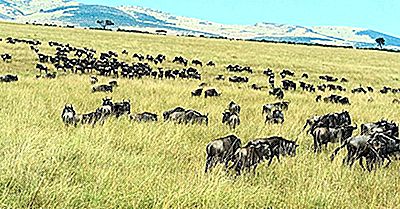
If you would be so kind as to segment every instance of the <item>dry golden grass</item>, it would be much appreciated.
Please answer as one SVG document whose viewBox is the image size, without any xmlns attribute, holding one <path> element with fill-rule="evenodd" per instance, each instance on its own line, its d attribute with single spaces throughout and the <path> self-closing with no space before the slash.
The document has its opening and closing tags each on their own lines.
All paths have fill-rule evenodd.
<svg viewBox="0 0 400 209">
<path fill-rule="evenodd" d="M 363 85 L 372 85 L 376 90 L 385 85 L 399 88 L 400 72 L 400 54 L 372 51 L 258 43 L 178 37 L 143 35 L 123 33 L 40 27 L 0 23 L 0 33 L 3 39 L 9 36 L 18 38 L 37 39 L 44 42 L 40 49 L 48 54 L 55 52 L 45 43 L 51 40 L 71 44 L 78 47 L 92 47 L 99 51 L 113 50 L 120 52 L 125 49 L 132 53 L 156 54 L 164 53 L 169 61 L 164 67 L 179 67 L 170 62 L 174 56 L 180 55 L 205 61 L 214 60 L 217 64 L 216 68 L 205 67 L 201 69 L 203 81 L 222 92 L 222 97 L 209 99 L 190 97 L 190 91 L 196 88 L 200 81 L 164 81 L 150 79 L 134 80 L 119 79 L 120 87 L 112 94 L 91 94 L 88 75 L 65 75 L 61 73 L 56 80 L 34 79 L 36 58 L 27 45 L 20 44 L 12 45 L 0 41 L 0 53 L 11 53 L 14 57 L 11 63 L 0 62 L 0 74 L 17 73 L 20 79 L 17 83 L 0 83 L 0 208 L 38 207 L 54 208 L 236 208 L 400 208 L 400 183 L 399 162 L 394 162 L 391 167 L 370 173 L 364 172 L 357 165 L 350 169 L 341 165 L 342 153 L 332 164 L 328 159 L 333 147 L 319 155 L 312 154 L 312 138 L 304 133 L 299 136 L 300 151 L 296 157 L 283 159 L 281 163 L 274 162 L 271 167 L 259 166 L 256 177 L 249 174 L 234 178 L 225 174 L 220 167 L 209 174 L 204 175 L 205 145 L 211 140 L 232 133 L 238 135 L 244 143 L 252 138 L 277 135 L 292 139 L 297 137 L 306 119 L 310 116 L 347 109 L 356 124 L 387 118 L 399 122 L 399 107 L 390 103 L 396 96 L 376 93 L 365 95 L 342 94 L 350 98 L 352 106 L 343 106 L 313 102 L 316 95 L 299 91 L 287 93 L 285 99 L 291 102 L 284 125 L 264 125 L 260 110 L 263 104 L 276 101 L 266 92 L 255 91 L 248 88 L 251 83 L 266 84 L 267 80 L 261 73 L 267 66 L 277 72 L 284 68 L 296 71 L 296 81 L 303 71 L 311 74 L 310 83 L 320 83 L 318 76 L 326 73 L 339 77 L 347 77 L 351 82 L 344 85 L 349 89 Z M 150 111 L 159 113 L 176 106 L 191 108 L 210 114 L 210 126 L 188 126 L 159 122 L 152 124 L 130 123 L 126 117 L 110 120 L 102 127 L 87 127 L 69 128 L 64 126 L 59 115 L 65 103 L 73 103 L 78 112 L 89 112 L 100 106 L 102 97 L 111 96 L 116 100 L 132 99 L 132 112 Z M 226 81 L 216 81 L 212 79 L 216 74 L 234 75 L 223 68 L 228 64 L 248 65 L 256 69 L 256 73 L 250 76 L 250 84 L 233 84 Z M 232 99 L 242 106 L 241 124 L 235 132 L 220 123 L 221 113 Z M 133 58 L 121 56 L 122 60 L 132 62 Z M 371 103 L 367 102 L 369 95 L 376 100 Z M 106 82 L 110 78 L 101 78 L 101 82 Z"/>
</svg>

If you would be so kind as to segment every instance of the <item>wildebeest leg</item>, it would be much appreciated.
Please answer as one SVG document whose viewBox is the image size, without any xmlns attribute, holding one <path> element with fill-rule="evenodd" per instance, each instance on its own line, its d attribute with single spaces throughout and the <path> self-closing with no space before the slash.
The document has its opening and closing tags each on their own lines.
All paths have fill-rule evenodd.
<svg viewBox="0 0 400 209">
<path fill-rule="evenodd" d="M 207 173 L 207 172 L 210 168 L 210 166 L 212 162 L 213 157 L 211 156 L 207 156 L 205 169 L 205 173 Z"/>
<path fill-rule="evenodd" d="M 316 153 L 318 149 L 318 143 L 316 137 L 314 137 L 314 153 Z"/>
<path fill-rule="evenodd" d="M 275 156 L 273 156 L 269 158 L 269 162 L 268 162 L 267 166 L 270 166 L 273 160 L 273 157 Z"/>
<path fill-rule="evenodd" d="M 253 174 L 256 175 L 256 169 L 258 165 L 256 165 L 258 164 L 254 165 L 253 170 Z"/>
<path fill-rule="evenodd" d="M 363 164 L 363 158 L 360 158 L 359 160 L 359 164 L 364 171 L 365 171 L 365 168 Z"/>
<path fill-rule="evenodd" d="M 388 161 L 389 162 L 385 165 L 385 169 L 386 168 L 390 165 L 392 161 L 389 156 L 385 156 L 385 157 Z"/>
</svg>

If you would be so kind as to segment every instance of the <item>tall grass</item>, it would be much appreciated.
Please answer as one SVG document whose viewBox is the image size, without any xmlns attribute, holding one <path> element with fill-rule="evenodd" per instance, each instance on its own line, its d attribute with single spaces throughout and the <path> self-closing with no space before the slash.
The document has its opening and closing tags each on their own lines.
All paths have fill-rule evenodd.
<svg viewBox="0 0 400 209">
<path fill-rule="evenodd" d="M 216 68 L 206 67 L 202 68 L 203 81 L 222 92 L 221 98 L 190 98 L 190 91 L 196 88 L 200 81 L 177 80 L 173 81 L 148 79 L 136 80 L 119 79 L 120 85 L 113 94 L 91 94 L 88 75 L 73 75 L 60 73 L 56 80 L 34 79 L 36 57 L 28 46 L 20 44 L 12 45 L 0 41 L 0 53 L 12 53 L 14 58 L 11 63 L 0 62 L 0 74 L 17 73 L 21 79 L 15 83 L 0 84 L 0 208 L 38 207 L 49 208 L 195 208 L 395 208 L 399 208 L 400 201 L 399 190 L 400 182 L 399 165 L 396 161 L 388 168 L 369 173 L 362 171 L 358 165 L 350 169 L 341 165 L 342 153 L 332 164 L 328 158 L 333 146 L 328 151 L 316 156 L 311 150 L 312 138 L 304 133 L 299 134 L 306 119 L 310 116 L 347 109 L 357 124 L 388 118 L 399 122 L 399 107 L 390 103 L 396 96 L 375 93 L 366 95 L 341 94 L 350 98 L 352 106 L 315 103 L 315 95 L 299 91 L 287 93 L 285 99 L 291 102 L 284 125 L 265 125 L 261 112 L 263 104 L 276 101 L 266 91 L 255 91 L 248 88 L 251 83 L 266 84 L 268 80 L 260 72 L 269 66 L 276 72 L 286 67 L 296 72 L 296 80 L 306 71 L 312 76 L 307 82 L 320 83 L 317 76 L 327 73 L 335 76 L 348 78 L 351 82 L 344 85 L 349 89 L 363 85 L 372 85 L 376 90 L 385 85 L 399 87 L 400 71 L 400 54 L 383 52 L 272 44 L 176 37 L 165 37 L 135 34 L 40 27 L 1 23 L 0 32 L 3 39 L 9 37 L 37 39 L 43 42 L 40 50 L 47 53 L 55 53 L 45 42 L 52 40 L 71 44 L 78 47 L 94 47 L 98 52 L 109 50 L 155 54 L 164 53 L 169 61 L 163 66 L 173 68 L 179 67 L 170 62 L 173 56 L 180 55 L 205 61 L 214 60 L 217 64 Z M 205 146 L 209 141 L 231 133 L 238 135 L 244 143 L 253 138 L 274 135 L 280 135 L 290 139 L 299 138 L 300 150 L 296 157 L 283 159 L 280 163 L 274 162 L 271 167 L 260 166 L 255 176 L 249 174 L 235 178 L 225 174 L 220 166 L 209 174 L 204 174 Z M 178 106 L 195 109 L 210 114 L 210 126 L 190 126 L 159 122 L 152 124 L 130 123 L 126 117 L 108 120 L 104 126 L 71 128 L 63 125 L 60 116 L 64 103 L 72 103 L 80 114 L 91 111 L 101 105 L 101 98 L 111 95 L 114 100 L 131 99 L 133 112 L 147 111 L 161 113 L 166 110 Z M 255 74 L 242 74 L 251 78 L 249 84 L 233 84 L 226 81 L 216 81 L 212 78 L 217 74 L 234 75 L 223 68 L 228 64 L 248 65 L 256 69 Z M 222 112 L 231 99 L 242 105 L 241 125 L 234 131 L 221 124 Z M 134 59 L 122 55 L 120 59 L 130 62 Z M 376 99 L 371 103 L 367 102 L 368 96 Z M 107 82 L 109 78 L 100 78 L 101 82 Z"/>
</svg>

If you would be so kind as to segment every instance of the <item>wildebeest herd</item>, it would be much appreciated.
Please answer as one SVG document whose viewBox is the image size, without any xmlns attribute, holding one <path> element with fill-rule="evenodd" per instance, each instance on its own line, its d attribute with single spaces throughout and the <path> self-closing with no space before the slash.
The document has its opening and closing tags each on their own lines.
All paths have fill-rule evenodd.
<svg viewBox="0 0 400 209">
<path fill-rule="evenodd" d="M 115 78 L 140 79 L 146 77 L 156 79 L 185 79 L 202 80 L 202 75 L 196 67 L 217 67 L 216 63 L 210 59 L 205 65 L 198 59 L 189 60 L 182 56 L 175 56 L 171 62 L 185 67 L 178 69 L 163 69 L 162 64 L 168 61 L 166 55 L 160 54 L 154 56 L 135 53 L 130 57 L 140 62 L 128 63 L 119 58 L 129 56 L 129 51 L 123 50 L 120 56 L 116 51 L 102 52 L 98 55 L 96 50 L 84 47 L 80 48 L 52 41 L 48 42 L 49 46 L 55 49 L 55 55 L 42 54 L 38 46 L 43 44 L 39 41 L 6 38 L 6 43 L 11 44 L 28 44 L 37 58 L 36 68 L 40 74 L 37 78 L 50 78 L 55 79 L 57 72 L 84 74 L 90 75 L 91 91 L 112 93 L 118 85 L 117 79 L 105 84 L 98 84 L 98 76 L 110 77 Z M 399 127 L 396 123 L 385 120 L 360 125 L 362 134 L 353 137 L 353 132 L 357 129 L 358 125 L 353 125 L 349 112 L 344 111 L 339 113 L 331 113 L 319 116 L 315 116 L 307 120 L 303 130 L 309 126 L 308 132 L 313 138 L 314 152 L 318 153 L 330 143 L 342 143 L 332 154 L 331 161 L 342 149 L 347 148 L 347 154 L 342 163 L 351 166 L 358 160 L 361 166 L 370 171 L 380 166 L 387 160 L 387 167 L 392 160 L 400 157 Z M 211 141 L 206 147 L 206 161 L 205 172 L 209 171 L 219 163 L 224 163 L 226 171 L 233 170 L 238 176 L 245 171 L 255 170 L 259 164 L 265 161 L 270 165 L 275 157 L 279 160 L 281 156 L 296 157 L 297 140 L 289 140 L 279 136 L 274 136 L 251 139 L 243 146 L 240 138 L 233 134 Z M 267 77 L 267 85 L 252 84 L 249 88 L 260 91 L 266 88 L 269 94 L 274 96 L 281 101 L 262 105 L 262 114 L 265 118 L 265 123 L 282 124 L 285 120 L 285 112 L 289 107 L 289 101 L 283 101 L 286 92 L 301 90 L 308 93 L 332 91 L 346 92 L 347 88 L 333 82 L 348 83 L 349 79 L 323 75 L 317 77 L 325 83 L 317 85 L 304 81 L 310 77 L 309 73 L 303 73 L 299 81 L 295 81 L 295 72 L 285 69 L 278 73 L 281 78 L 281 85 L 276 84 L 275 72 L 269 68 L 262 73 Z M 132 121 L 139 122 L 155 122 L 159 121 L 157 113 L 146 112 L 140 113 L 131 113 L 131 101 L 126 99 L 115 103 L 111 98 L 105 97 L 100 106 L 91 112 L 81 114 L 77 112 L 72 104 L 66 104 L 61 114 L 62 121 L 67 125 L 71 126 L 104 124 L 107 119 L 113 117 L 118 118 L 125 115 Z M 162 115 L 165 122 L 169 121 L 179 124 L 188 124 L 209 125 L 209 115 L 195 110 L 178 107 L 165 111 Z M 235 130 L 243 122 L 240 118 L 241 106 L 232 100 L 222 114 L 222 123 L 227 125 L 231 130 Z M 334 104 L 350 105 L 350 98 L 335 94 L 328 96 L 317 95 L 315 100 Z M 204 94 L 205 98 L 222 96 L 221 92 L 214 88 L 205 88 L 201 85 L 190 93 L 194 98 Z M 229 65 L 224 68 L 231 73 L 243 73 L 254 74 L 258 72 L 248 66 Z M 248 83 L 251 79 L 242 75 L 229 76 L 228 81 L 234 83 Z M 375 92 L 372 86 L 365 88 L 360 86 L 351 90 L 352 94 Z M 379 92 L 383 94 L 391 93 L 396 94 L 400 93 L 400 88 L 395 88 L 384 86 Z M 7 82 L 18 81 L 18 76 L 9 74 L 0 77 L 0 82 Z M 13 57 L 9 54 L 5 53 L 0 56 L 4 62 L 11 63 Z M 219 75 L 214 79 L 220 81 L 225 80 L 225 75 Z M 400 103 L 396 98 L 393 103 Z M 365 159 L 366 165 L 362 164 Z"/>
</svg>

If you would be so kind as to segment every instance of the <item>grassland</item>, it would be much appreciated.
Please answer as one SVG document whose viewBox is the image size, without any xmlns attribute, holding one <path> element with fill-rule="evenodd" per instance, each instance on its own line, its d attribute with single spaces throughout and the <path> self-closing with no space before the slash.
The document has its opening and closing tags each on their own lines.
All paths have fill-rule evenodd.
<svg viewBox="0 0 400 209">
<path fill-rule="evenodd" d="M 107 94 L 91 94 L 88 75 L 61 75 L 55 80 L 36 80 L 34 66 L 37 58 L 27 45 L 18 44 L 12 45 L 0 41 L 0 53 L 10 53 L 14 57 L 11 63 L 0 62 L 0 74 L 13 73 L 19 75 L 20 81 L 0 85 L 0 208 L 48 208 L 268 208 L 400 208 L 400 167 L 398 161 L 386 169 L 381 169 L 371 173 L 363 172 L 357 165 L 351 169 L 342 166 L 340 160 L 344 153 L 332 163 L 328 159 L 332 146 L 329 151 L 318 155 L 313 154 L 311 147 L 312 138 L 304 133 L 299 136 L 300 151 L 296 157 L 283 159 L 281 163 L 274 162 L 271 167 L 260 166 L 256 176 L 244 175 L 236 179 L 227 175 L 219 168 L 210 174 L 204 175 L 205 145 L 213 139 L 233 132 L 246 142 L 252 138 L 273 135 L 279 135 L 292 139 L 297 137 L 306 119 L 310 116 L 347 109 L 356 124 L 387 118 L 399 122 L 399 106 L 392 105 L 393 95 L 383 96 L 377 93 L 365 95 L 342 94 L 350 98 L 352 106 L 343 106 L 313 102 L 316 95 L 299 91 L 287 93 L 285 99 L 291 102 L 284 125 L 264 125 L 261 110 L 262 104 L 277 101 L 266 92 L 250 90 L 249 84 L 236 84 L 212 80 L 216 74 L 234 75 L 223 69 L 226 64 L 248 65 L 256 69 L 256 73 L 250 76 L 250 83 L 266 84 L 266 79 L 261 72 L 268 67 L 277 72 L 286 67 L 297 73 L 297 81 L 301 72 L 308 72 L 311 76 L 308 82 L 319 83 L 318 76 L 327 73 L 335 76 L 349 78 L 348 88 L 369 85 L 379 89 L 384 85 L 399 87 L 400 73 L 400 54 L 375 51 L 368 51 L 274 44 L 268 44 L 206 39 L 147 35 L 41 27 L 0 23 L 0 39 L 8 37 L 36 39 L 45 43 L 50 40 L 68 43 L 78 47 L 92 47 L 99 51 L 114 50 L 120 52 L 125 49 L 132 53 L 156 54 L 164 53 L 169 61 L 177 55 L 204 60 L 213 60 L 218 64 L 216 68 L 203 67 L 201 71 L 205 82 L 224 93 L 219 99 L 190 98 L 190 91 L 196 88 L 200 81 L 164 81 L 150 79 L 134 80 L 119 79 L 120 87 L 110 95 L 116 100 L 131 99 L 133 112 L 149 111 L 158 113 L 177 106 L 192 108 L 210 114 L 210 126 L 188 126 L 169 123 L 142 124 L 132 123 L 126 118 L 109 120 L 103 127 L 88 127 L 68 128 L 63 125 L 60 116 L 64 103 L 73 103 L 78 112 L 89 112 L 101 105 L 101 99 Z M 235 132 L 220 123 L 221 113 L 232 99 L 242 106 L 241 125 Z M 44 52 L 54 52 L 46 43 L 39 47 Z M 122 60 L 132 62 L 133 58 L 121 56 Z M 367 97 L 374 97 L 374 102 L 368 104 Z M 164 67 L 179 67 L 169 62 Z M 107 82 L 109 78 L 101 78 L 101 82 Z"/>
</svg>

